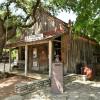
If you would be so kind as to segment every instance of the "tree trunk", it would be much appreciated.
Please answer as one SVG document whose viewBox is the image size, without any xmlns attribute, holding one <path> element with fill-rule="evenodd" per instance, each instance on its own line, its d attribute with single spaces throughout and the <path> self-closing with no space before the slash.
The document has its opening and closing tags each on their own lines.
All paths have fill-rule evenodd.
<svg viewBox="0 0 100 100">
<path fill-rule="evenodd" d="M 5 45 L 5 40 L 2 40 L 0 37 L 0 62 L 2 58 L 2 55 L 3 49 Z"/>
<path fill-rule="evenodd" d="M 4 25 L 2 24 L 4 24 L 2 20 L 0 18 L 0 62 L 2 58 L 2 53 L 5 43 L 5 34 Z"/>
<path fill-rule="evenodd" d="M 0 18 L 0 62 L 2 60 L 2 56 L 3 48 L 5 47 L 6 41 L 7 40 L 8 40 L 15 36 L 16 34 L 16 26 L 14 26 L 7 30 L 7 38 L 6 35 L 6 28 L 4 27 L 4 23 Z"/>
</svg>

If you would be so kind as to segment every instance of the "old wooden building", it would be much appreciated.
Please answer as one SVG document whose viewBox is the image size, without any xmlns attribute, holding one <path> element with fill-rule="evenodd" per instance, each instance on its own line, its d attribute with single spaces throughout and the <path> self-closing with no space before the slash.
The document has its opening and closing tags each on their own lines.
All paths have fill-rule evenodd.
<svg viewBox="0 0 100 100">
<path fill-rule="evenodd" d="M 18 57 L 19 67 L 23 66 L 21 65 L 22 63 L 25 69 L 25 75 L 27 74 L 27 70 L 29 72 L 37 72 L 48 73 L 50 77 L 51 73 L 52 65 L 53 61 L 54 63 L 57 56 L 62 63 L 63 63 L 64 74 L 71 73 L 75 73 L 77 69 L 76 66 L 80 63 L 95 63 L 96 61 L 96 57 L 92 54 L 95 52 L 95 48 L 96 42 L 85 37 L 76 37 L 76 39 L 72 33 L 71 35 L 71 25 L 64 22 L 57 18 L 53 16 L 47 12 L 43 10 L 37 12 L 36 19 L 37 21 L 34 26 L 31 27 L 33 28 L 25 29 L 23 30 L 23 34 L 21 34 L 21 36 L 17 38 L 15 42 L 13 40 L 13 44 L 12 42 L 7 44 L 7 46 L 11 49 L 9 50 L 16 48 L 18 51 Z"/>
</svg>

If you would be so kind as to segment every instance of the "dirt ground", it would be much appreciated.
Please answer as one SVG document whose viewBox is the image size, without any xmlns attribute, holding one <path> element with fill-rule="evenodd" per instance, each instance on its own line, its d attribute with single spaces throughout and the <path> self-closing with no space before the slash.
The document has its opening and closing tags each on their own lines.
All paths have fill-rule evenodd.
<svg viewBox="0 0 100 100">
<path fill-rule="evenodd" d="M 0 79 L 0 100 L 2 100 L 7 97 L 15 94 L 15 84 L 22 82 L 27 82 L 28 80 L 28 82 L 33 80 L 35 80 L 31 78 L 27 78 L 23 76 L 14 75 L 8 78 Z"/>
<path fill-rule="evenodd" d="M 83 81 L 78 80 L 70 82 L 66 84 L 65 83 L 64 92 L 63 94 L 54 94 L 51 92 L 51 88 L 47 87 L 49 88 L 43 88 L 35 92 L 30 93 L 23 96 L 24 100 L 100 100 L 100 81 L 95 80 L 93 81 Z M 22 82 L 25 82 L 34 80 L 36 79 L 29 78 L 23 77 L 25 76 L 19 76 L 15 75 L 13 76 L 8 78 L 2 79 L 0 81 L 0 100 L 4 100 L 4 98 L 14 95 L 15 95 L 15 84 Z M 13 100 L 12 98 L 11 100 Z"/>
<path fill-rule="evenodd" d="M 92 81 L 83 81 L 78 80 L 70 82 L 69 83 L 65 85 L 64 92 L 65 93 L 60 94 L 56 94 L 51 92 L 51 88 L 47 88 L 39 90 L 34 93 L 31 93 L 24 96 L 24 100 L 100 100 L 100 82 Z"/>
</svg>

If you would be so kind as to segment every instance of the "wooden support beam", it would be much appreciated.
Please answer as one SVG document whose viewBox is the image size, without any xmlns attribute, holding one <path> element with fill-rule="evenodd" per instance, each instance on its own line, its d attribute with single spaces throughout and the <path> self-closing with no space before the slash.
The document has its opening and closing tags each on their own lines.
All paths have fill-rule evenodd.
<svg viewBox="0 0 100 100">
<path fill-rule="evenodd" d="M 61 40 L 52 40 L 55 42 L 60 42 L 61 44 Z"/>
<path fill-rule="evenodd" d="M 28 62 L 29 60 L 28 64 L 29 72 L 33 71 L 32 70 L 33 64 L 33 46 L 31 45 L 27 46 L 29 47 L 28 50 L 28 54 L 29 58 Z"/>
<path fill-rule="evenodd" d="M 27 72 L 28 62 L 28 45 L 25 45 L 25 76 L 27 76 Z"/>
<path fill-rule="evenodd" d="M 21 60 L 21 48 L 23 47 L 18 47 L 18 60 Z"/>
<path fill-rule="evenodd" d="M 9 71 L 13 70 L 11 68 L 11 47 L 9 50 Z"/>
<path fill-rule="evenodd" d="M 49 78 L 51 78 L 51 74 L 52 62 L 52 49 L 53 45 L 52 47 L 52 41 L 50 39 L 48 48 L 49 56 Z"/>
</svg>

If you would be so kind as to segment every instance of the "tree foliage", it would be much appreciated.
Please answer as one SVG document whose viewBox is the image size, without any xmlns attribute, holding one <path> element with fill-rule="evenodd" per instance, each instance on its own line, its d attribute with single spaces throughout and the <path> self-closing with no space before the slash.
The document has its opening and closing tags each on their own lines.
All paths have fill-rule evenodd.
<svg viewBox="0 0 100 100">
<path fill-rule="evenodd" d="M 100 42 L 100 0 L 50 0 L 51 3 L 49 4 L 53 4 L 51 5 L 56 6 L 57 10 L 63 10 L 70 11 L 70 10 L 74 11 L 74 12 L 77 16 L 76 20 L 74 24 L 74 28 L 73 29 L 74 33 L 81 35 L 89 36 L 89 37 L 94 39 L 98 42 Z"/>
<path fill-rule="evenodd" d="M 90 36 L 88 37 L 95 39 L 98 43 L 100 40 L 100 4 L 99 0 L 80 0 L 75 9 L 76 9 L 77 17 L 75 25 L 75 29 L 76 29 L 75 31 L 79 33 L 80 31 L 80 34 Z"/>
<path fill-rule="evenodd" d="M 100 30 L 99 25 L 100 27 L 100 4 L 99 0 L 5 0 L 0 6 L 0 19 L 2 19 L 3 20 L 6 27 L 12 27 L 12 26 L 16 25 L 18 27 L 31 27 L 36 21 L 35 17 L 36 11 L 36 9 L 42 7 L 47 10 L 54 14 L 60 10 L 71 11 L 71 10 L 75 12 L 73 13 L 76 13 L 77 17 L 76 21 L 74 25 L 74 29 L 75 33 L 81 33 L 83 35 L 87 35 L 91 37 L 91 38 L 95 38 L 98 42 L 100 40 L 100 36 L 99 34 Z M 19 10 L 23 12 L 21 14 L 17 14 Z M 32 19 L 31 23 L 27 20 Z M 8 22 L 8 26 L 7 25 Z"/>
<path fill-rule="evenodd" d="M 0 6 L 0 60 L 2 56 L 1 57 L 2 52 L 7 40 L 11 39 L 12 38 L 16 35 L 16 29 L 24 28 L 29 27 L 31 27 L 36 22 L 36 18 L 35 17 L 37 8 L 40 7 L 41 2 L 40 1 L 42 0 L 33 0 L 35 1 L 31 0 L 3 0 L 5 1 L 1 3 Z M 18 11 L 20 11 L 20 14 L 18 14 Z M 30 23 L 28 20 L 30 20 L 31 19 Z"/>
<path fill-rule="evenodd" d="M 74 33 L 88 36 L 100 42 L 100 4 L 99 0 L 3 0 L 5 1 L 0 4 L 0 44 L 1 42 L 0 47 L 1 48 L 5 47 L 4 46 L 6 41 L 6 36 L 7 36 L 7 40 L 15 36 L 16 32 L 16 28 L 17 29 L 23 28 L 30 27 L 36 22 L 36 18 L 35 17 L 37 9 L 41 9 L 41 7 L 45 9 L 54 14 L 58 12 L 60 11 L 58 10 L 72 11 L 70 10 L 74 11 L 75 14 L 76 12 L 77 18 L 73 28 Z M 2 51 L 2 50 L 3 49 L 0 49 L 0 55 Z M 7 33 L 7 35 L 5 34 Z M 30 20 L 32 21 L 29 21 Z M 7 32 L 6 31 L 7 29 Z"/>
</svg>

